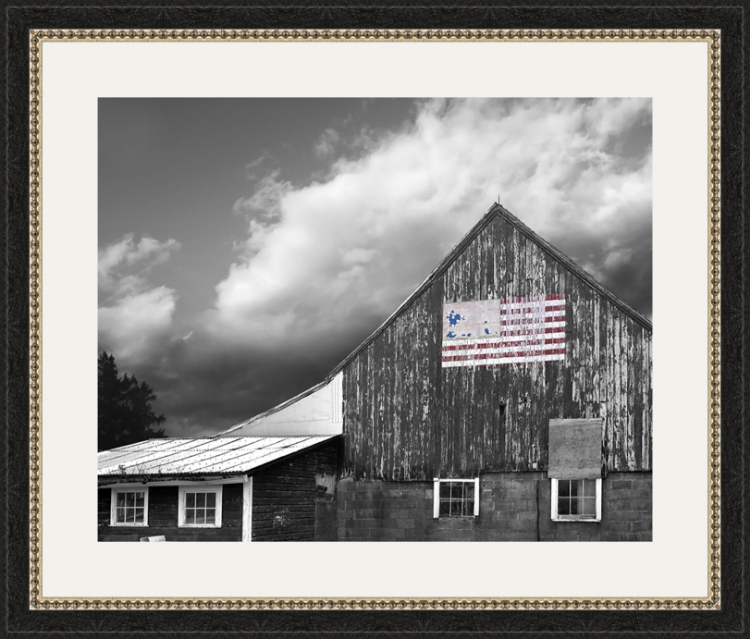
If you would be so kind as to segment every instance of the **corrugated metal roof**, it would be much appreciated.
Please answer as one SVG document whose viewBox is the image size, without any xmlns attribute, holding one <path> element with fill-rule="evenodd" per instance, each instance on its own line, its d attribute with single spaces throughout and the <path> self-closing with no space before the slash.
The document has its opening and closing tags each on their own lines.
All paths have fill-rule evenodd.
<svg viewBox="0 0 750 639">
<path fill-rule="evenodd" d="M 177 438 L 152 439 L 98 453 L 98 476 L 149 475 L 172 475 L 241 474 L 333 439 L 336 435 L 317 436 L 267 437 Z"/>
</svg>

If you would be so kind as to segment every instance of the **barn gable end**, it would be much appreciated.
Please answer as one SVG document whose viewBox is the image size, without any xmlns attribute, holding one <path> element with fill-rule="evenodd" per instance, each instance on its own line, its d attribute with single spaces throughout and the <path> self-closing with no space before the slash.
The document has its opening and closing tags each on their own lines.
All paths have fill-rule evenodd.
<svg viewBox="0 0 750 639">
<path fill-rule="evenodd" d="M 602 418 L 603 463 L 607 472 L 651 470 L 651 324 L 499 205 L 495 205 L 402 307 L 333 372 L 343 372 L 345 475 L 359 479 L 404 480 L 431 480 L 435 477 L 476 477 L 480 472 L 541 471 L 547 470 L 549 419 Z M 534 361 L 492 366 L 471 365 L 443 368 L 442 355 L 444 304 L 509 299 L 564 295 L 565 329 L 564 359 L 560 361 Z"/>
</svg>

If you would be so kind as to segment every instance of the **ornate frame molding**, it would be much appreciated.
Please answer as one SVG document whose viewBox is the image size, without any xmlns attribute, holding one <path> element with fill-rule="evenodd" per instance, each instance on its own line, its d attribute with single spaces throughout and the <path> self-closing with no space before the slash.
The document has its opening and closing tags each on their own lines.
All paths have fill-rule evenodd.
<svg viewBox="0 0 750 639">
<path fill-rule="evenodd" d="M 29 234 L 29 416 L 30 420 L 29 447 L 29 593 L 31 610 L 579 610 L 721 610 L 721 445 L 720 413 L 721 409 L 721 166 L 721 35 L 719 30 L 687 30 L 665 29 L 632 30 L 416 29 L 313 29 L 233 30 L 199 29 L 172 30 L 104 29 L 62 30 L 30 30 L 29 73 L 29 205 L 30 209 Z M 709 44 L 709 203 L 709 417 L 709 532 L 708 598 L 657 599 L 617 598 L 575 600 L 544 598 L 487 599 L 395 599 L 384 598 L 362 599 L 211 599 L 62 599 L 41 597 L 41 436 L 42 430 L 41 397 L 42 340 L 40 331 L 42 251 L 41 161 L 42 43 L 48 41 L 216 41 L 522 41 L 534 42 L 565 41 L 670 42 L 701 41 Z"/>
</svg>

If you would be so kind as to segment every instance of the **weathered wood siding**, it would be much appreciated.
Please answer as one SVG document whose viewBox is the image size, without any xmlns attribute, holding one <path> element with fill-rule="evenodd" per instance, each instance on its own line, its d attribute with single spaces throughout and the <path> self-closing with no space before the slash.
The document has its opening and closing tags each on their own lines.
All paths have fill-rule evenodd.
<svg viewBox="0 0 750 639">
<path fill-rule="evenodd" d="M 149 487 L 148 523 L 147 527 L 110 526 L 111 488 L 100 488 L 98 494 L 98 541 L 139 541 L 140 537 L 164 535 L 167 541 L 242 541 L 242 511 L 243 489 L 241 484 L 223 485 L 222 494 L 222 526 L 218 528 L 200 528 L 178 527 L 178 487 Z"/>
<path fill-rule="evenodd" d="M 331 540 L 336 528 L 335 492 L 340 444 L 338 439 L 317 448 L 283 461 L 253 475 L 252 522 L 252 541 L 294 541 Z"/>
<path fill-rule="evenodd" d="M 546 248 L 501 216 L 494 217 L 463 249 L 452 263 L 405 309 L 377 337 L 343 366 L 345 476 L 389 480 L 430 480 L 434 477 L 474 477 L 480 472 L 547 470 L 548 422 L 550 418 L 603 418 L 603 452 L 608 471 L 642 471 L 651 469 L 651 327 L 596 290 Z M 495 367 L 441 368 L 443 302 L 522 297 L 564 294 L 566 301 L 566 360 Z"/>
</svg>

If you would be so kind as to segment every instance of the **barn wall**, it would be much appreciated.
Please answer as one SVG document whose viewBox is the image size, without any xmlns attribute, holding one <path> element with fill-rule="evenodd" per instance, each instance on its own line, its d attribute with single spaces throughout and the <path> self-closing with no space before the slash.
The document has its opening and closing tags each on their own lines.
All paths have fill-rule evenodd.
<svg viewBox="0 0 750 639">
<path fill-rule="evenodd" d="M 340 442 L 335 441 L 318 448 L 273 465 L 266 470 L 253 475 L 252 524 L 252 541 L 296 541 L 331 540 L 335 535 L 336 507 L 335 496 Z"/>
<path fill-rule="evenodd" d="M 139 541 L 140 537 L 164 535 L 168 541 L 242 541 L 242 484 L 223 485 L 222 496 L 222 528 L 178 528 L 178 487 L 149 487 L 148 527 L 110 526 L 111 489 L 106 488 L 98 490 L 98 541 Z"/>
<path fill-rule="evenodd" d="M 548 421 L 553 418 L 603 418 L 604 461 L 608 472 L 651 470 L 651 331 L 586 283 L 503 217 L 495 217 L 432 284 L 343 369 L 345 456 L 344 474 L 356 478 L 391 480 L 430 480 L 434 477 L 475 477 L 479 472 L 540 471 L 547 469 Z M 566 360 L 491 367 L 441 368 L 443 302 L 543 295 L 564 294 L 566 299 Z"/>
<path fill-rule="evenodd" d="M 433 482 L 341 481 L 338 490 L 338 537 L 340 541 L 650 541 L 652 537 L 652 473 L 636 472 L 610 474 L 602 483 L 602 522 L 555 522 L 551 520 L 550 483 L 544 473 L 491 473 L 480 477 L 480 509 L 478 518 L 433 518 Z"/>
</svg>

